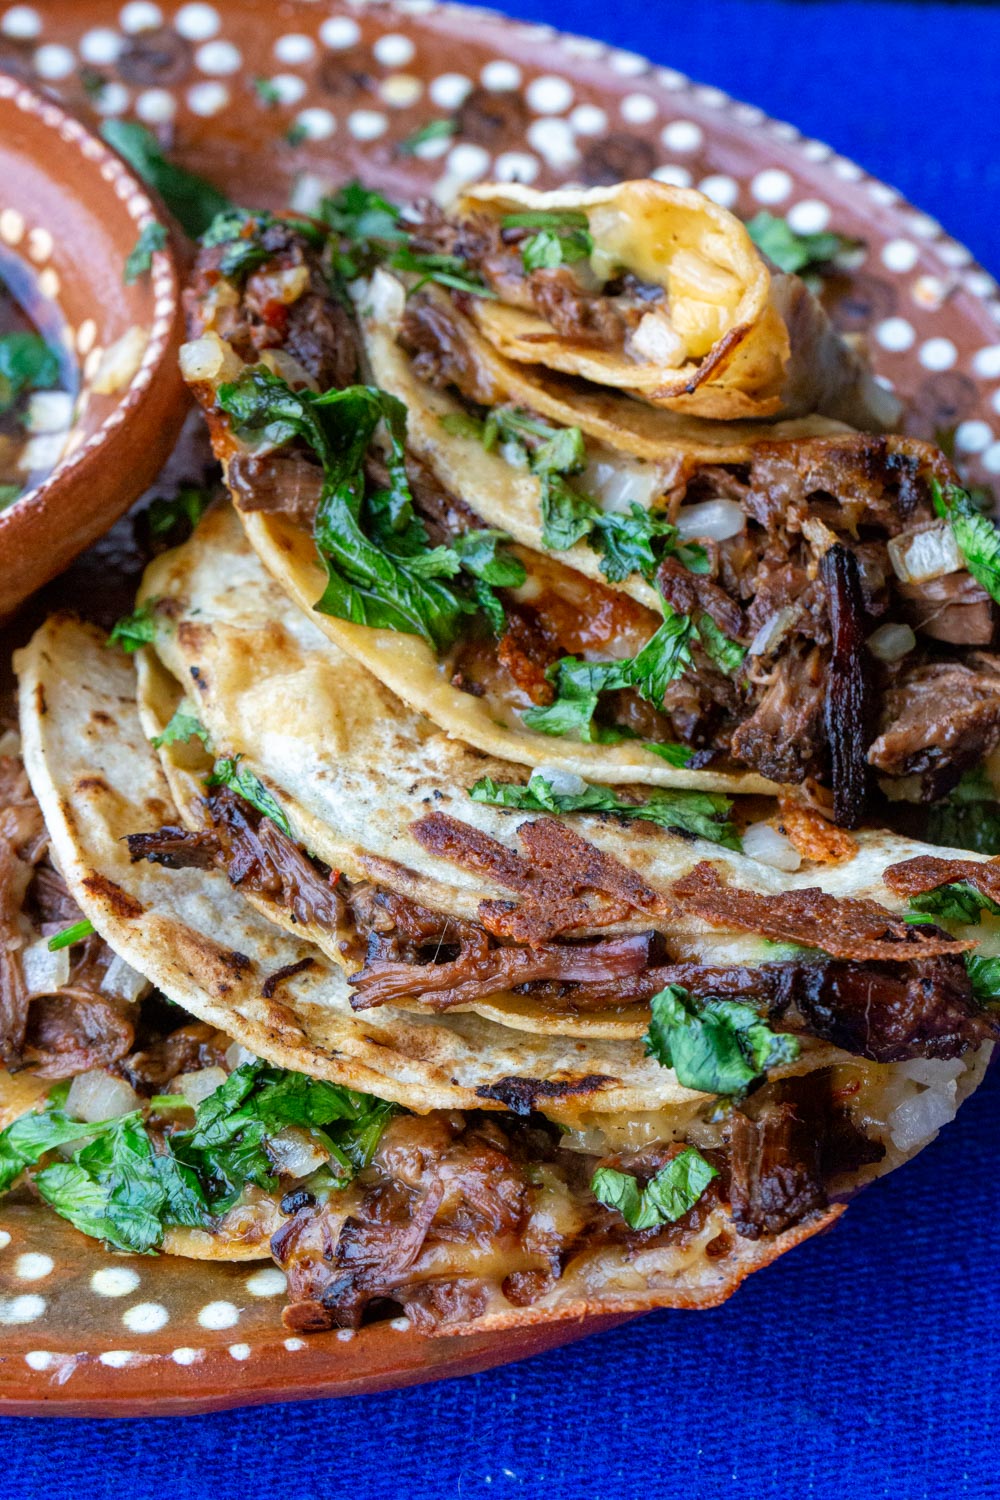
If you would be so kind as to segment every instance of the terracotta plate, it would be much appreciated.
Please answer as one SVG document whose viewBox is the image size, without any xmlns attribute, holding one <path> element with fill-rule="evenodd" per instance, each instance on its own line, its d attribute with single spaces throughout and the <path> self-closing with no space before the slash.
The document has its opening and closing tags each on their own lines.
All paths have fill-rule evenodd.
<svg viewBox="0 0 1000 1500">
<path fill-rule="evenodd" d="M 763 208 L 783 216 L 800 232 L 832 228 L 863 242 L 828 289 L 827 301 L 841 329 L 868 336 L 877 369 L 908 401 L 910 430 L 928 436 L 948 432 L 971 481 L 989 482 L 1000 474 L 1000 309 L 996 284 L 940 226 L 828 147 L 709 87 L 602 44 L 432 0 L 354 6 L 248 0 L 203 3 L 50 0 L 0 10 L 0 67 L 45 86 L 92 123 L 95 115 L 127 115 L 146 121 L 184 162 L 248 204 L 309 208 L 324 189 L 354 175 L 404 198 L 429 191 L 445 198 L 464 182 L 489 175 L 549 185 L 571 180 L 594 184 L 649 174 L 699 188 L 746 217 Z M 607 1319 L 485 1338 L 425 1340 L 398 1319 L 350 1335 L 284 1338 L 280 1322 L 282 1278 L 269 1263 L 226 1266 L 109 1255 L 45 1212 L 8 1200 L 0 1206 L 0 1409 L 71 1414 L 192 1410 L 310 1395 L 354 1393 L 482 1369 L 607 1326 Z"/>
</svg>

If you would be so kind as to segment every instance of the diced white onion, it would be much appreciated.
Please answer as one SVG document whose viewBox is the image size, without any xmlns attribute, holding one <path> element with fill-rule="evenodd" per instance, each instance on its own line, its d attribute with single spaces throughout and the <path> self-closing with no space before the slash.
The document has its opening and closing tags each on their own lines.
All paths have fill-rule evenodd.
<svg viewBox="0 0 1000 1500">
<path fill-rule="evenodd" d="M 965 563 L 950 526 L 946 522 L 941 525 L 895 537 L 888 542 L 888 550 L 894 571 L 902 582 L 921 582 L 964 569 Z"/>
<path fill-rule="evenodd" d="M 335 185 L 330 179 L 309 171 L 304 171 L 296 175 L 289 196 L 289 206 L 294 213 L 312 215 L 319 209 L 323 199 L 334 191 Z"/>
<path fill-rule="evenodd" d="M 94 1069 L 78 1075 L 73 1079 L 66 1101 L 66 1112 L 70 1117 L 90 1123 L 95 1123 L 128 1113 L 140 1107 L 141 1102 L 138 1095 L 125 1080 L 101 1069 Z"/>
<path fill-rule="evenodd" d="M 362 313 L 393 329 L 397 327 L 405 310 L 406 296 L 405 288 L 397 278 L 379 267 L 375 272 L 366 287 L 365 305 Z"/>
<path fill-rule="evenodd" d="M 214 1093 L 226 1083 L 228 1075 L 222 1067 L 211 1066 L 206 1068 L 181 1074 L 172 1081 L 170 1091 L 181 1095 L 195 1106 Z"/>
<path fill-rule="evenodd" d="M 19 733 L 14 729 L 8 729 L 0 735 L 0 758 L 19 758 L 21 751 L 21 743 Z"/>
<path fill-rule="evenodd" d="M 224 1054 L 227 1068 L 231 1071 L 235 1071 L 240 1065 L 258 1062 L 257 1055 L 253 1053 L 237 1042 L 232 1042 Z"/>
<path fill-rule="evenodd" d="M 580 487 L 582 491 L 598 500 L 605 511 L 628 513 L 635 502 L 647 510 L 651 509 L 655 500 L 663 493 L 665 486 L 663 473 L 655 464 L 618 455 L 609 455 L 603 450 L 599 450 L 591 456 L 586 468 L 580 477 Z"/>
<path fill-rule="evenodd" d="M 743 851 L 750 858 L 777 869 L 788 872 L 797 871 L 801 865 L 801 857 L 788 838 L 769 823 L 759 822 L 748 826 L 742 836 Z"/>
<path fill-rule="evenodd" d="M 678 512 L 676 522 L 678 533 L 682 539 L 694 538 L 718 541 L 723 541 L 739 535 L 746 527 L 746 515 L 741 506 L 731 499 L 719 498 L 682 507 Z"/>
<path fill-rule="evenodd" d="M 893 1143 L 900 1151 L 907 1151 L 927 1141 L 955 1117 L 957 1110 L 956 1104 L 945 1095 L 933 1089 L 927 1089 L 916 1095 L 906 1099 L 891 1112 L 887 1122 Z"/>
<path fill-rule="evenodd" d="M 915 1058 L 896 1065 L 894 1071 L 916 1082 L 939 1091 L 954 1094 L 956 1081 L 965 1072 L 966 1064 L 962 1058 L 949 1059 Z"/>
<path fill-rule="evenodd" d="M 140 367 L 149 339 L 149 330 L 137 325 L 131 328 L 105 350 L 91 384 L 92 390 L 98 394 L 117 394 L 128 387 Z"/>
<path fill-rule="evenodd" d="M 30 994 L 52 994 L 68 982 L 70 971 L 70 953 L 68 947 L 49 952 L 47 939 L 43 939 L 28 946 L 22 956 L 22 968 L 26 987 Z"/>
<path fill-rule="evenodd" d="M 787 606 L 779 610 L 765 621 L 754 637 L 748 649 L 749 656 L 763 656 L 773 651 L 784 637 L 794 617 L 794 611 Z"/>
<path fill-rule="evenodd" d="M 29 438 L 22 448 L 18 458 L 18 469 L 26 475 L 39 471 L 48 471 L 54 468 L 61 458 L 66 445 L 67 432 L 63 430 L 55 433 L 39 433 Z"/>
<path fill-rule="evenodd" d="M 318 391 L 318 385 L 301 363 L 292 356 L 279 349 L 262 351 L 259 362 L 294 388 L 306 387 Z"/>
<path fill-rule="evenodd" d="M 72 423 L 74 402 L 71 394 L 65 391 L 53 390 L 33 392 L 29 399 L 25 416 L 25 426 L 30 433 L 65 433 Z"/>
<path fill-rule="evenodd" d="M 179 354 L 180 369 L 185 380 L 193 383 L 204 382 L 223 382 L 237 379 L 244 368 L 243 362 L 228 345 L 215 332 L 206 332 L 199 337 L 182 345 Z"/>
<path fill-rule="evenodd" d="M 910 626 L 904 623 L 886 623 L 874 631 L 867 641 L 868 649 L 879 659 L 888 663 L 898 661 L 916 647 L 916 637 Z"/>
<path fill-rule="evenodd" d="M 582 794 L 586 789 L 587 783 L 578 775 L 556 766 L 539 766 L 533 771 L 531 779 L 542 778 L 549 783 L 554 794 L 561 796 L 576 796 Z"/>
<path fill-rule="evenodd" d="M 628 342 L 629 352 L 632 356 L 666 368 L 676 369 L 684 363 L 686 355 L 686 344 L 674 327 L 666 313 L 662 311 L 651 311 L 643 315 Z"/>
<path fill-rule="evenodd" d="M 102 993 L 115 996 L 131 1002 L 137 1001 L 148 992 L 151 987 L 149 979 L 116 954 L 106 970 L 100 986 Z"/>
<path fill-rule="evenodd" d="M 329 1160 L 329 1153 L 323 1150 L 303 1131 L 296 1127 L 286 1127 L 268 1140 L 266 1144 L 268 1153 L 279 1175 L 296 1179 L 310 1175 Z"/>
</svg>

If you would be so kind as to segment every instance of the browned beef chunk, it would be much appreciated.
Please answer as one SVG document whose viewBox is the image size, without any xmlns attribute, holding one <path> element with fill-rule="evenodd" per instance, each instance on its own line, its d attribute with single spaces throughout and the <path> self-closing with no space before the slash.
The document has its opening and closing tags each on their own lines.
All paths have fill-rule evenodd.
<svg viewBox="0 0 1000 1500">
<path fill-rule="evenodd" d="M 35 997 L 31 1000 L 22 1051 L 24 1060 L 38 1077 L 61 1080 L 90 1069 L 111 1067 L 126 1055 L 132 1045 L 134 1032 L 130 1006 L 71 983 L 57 993 Z"/>
<path fill-rule="evenodd" d="M 832 1098 L 829 1075 L 811 1075 L 774 1082 L 761 1089 L 732 1114 L 729 1162 L 730 1208 L 738 1235 L 748 1239 L 781 1232 L 827 1205 L 827 1184 L 831 1178 L 882 1158 L 885 1146 L 866 1137 Z"/>
<path fill-rule="evenodd" d="M 222 1064 L 230 1039 L 209 1024 L 192 1022 L 174 1030 L 121 1060 L 119 1069 L 137 1092 L 148 1095 L 163 1092 L 167 1084 L 181 1074 Z"/>
<path fill-rule="evenodd" d="M 693 573 L 674 557 L 664 559 L 657 571 L 656 580 L 660 593 L 677 612 L 697 618 L 701 613 L 707 613 L 727 637 L 739 639 L 745 632 L 743 612 L 724 590 L 705 576 Z"/>
<path fill-rule="evenodd" d="M 886 695 L 881 730 L 868 752 L 869 763 L 890 776 L 928 775 L 933 796 L 940 796 L 957 781 L 962 771 L 975 766 L 1000 743 L 1000 658 L 976 652 L 963 664 L 942 662 L 918 666 L 902 674 Z"/>
<path fill-rule="evenodd" d="M 505 392 L 497 389 L 464 340 L 447 306 L 425 295 L 418 293 L 409 299 L 400 327 L 399 341 L 412 359 L 414 374 L 420 379 L 440 388 L 455 387 L 471 401 L 490 406 L 505 400 Z"/>
<path fill-rule="evenodd" d="M 585 291 L 578 278 L 568 266 L 533 271 L 527 279 L 532 306 L 561 336 L 574 342 L 593 344 L 611 348 L 621 345 L 627 331 L 617 311 L 615 299 Z"/>
<path fill-rule="evenodd" d="M 175 825 L 165 825 L 155 831 L 131 834 L 126 837 L 132 863 L 144 860 L 173 869 L 188 868 L 213 868 L 218 864 L 220 849 L 218 837 L 210 830 L 194 832 Z"/>
<path fill-rule="evenodd" d="M 826 665 L 818 649 L 804 652 L 791 651 L 778 661 L 771 679 L 753 713 L 738 726 L 731 738 L 731 752 L 734 758 L 774 781 L 785 783 L 801 782 L 822 764 L 824 748 L 823 712 L 826 683 Z"/>
<path fill-rule="evenodd" d="M 321 467 L 306 454 L 292 449 L 280 449 L 260 454 L 237 451 L 229 461 L 227 478 L 238 508 L 247 513 L 259 511 L 284 515 L 303 526 L 312 527 L 322 494 L 323 478 Z"/>
<path fill-rule="evenodd" d="M 963 571 L 924 581 L 918 584 L 895 583 L 896 592 L 905 603 L 905 616 L 913 627 L 925 636 L 942 642 L 971 646 L 992 646 L 996 635 L 997 611 L 991 598 L 969 573 Z"/>
<path fill-rule="evenodd" d="M 9 1067 L 19 1066 L 28 1021 L 29 995 L 24 978 L 21 957 L 26 941 L 20 917 L 28 899 L 36 868 L 46 855 L 47 839 L 40 809 L 32 795 L 27 776 L 18 760 L 0 757 L 0 1062 Z"/>
<path fill-rule="evenodd" d="M 826 551 L 820 561 L 820 573 L 829 597 L 832 643 L 824 697 L 824 725 L 829 755 L 834 821 L 842 827 L 855 828 L 862 817 L 867 793 L 868 771 L 865 755 L 870 736 L 869 727 L 873 712 L 872 682 L 865 642 L 866 623 L 858 563 L 852 551 L 837 543 Z"/>
<path fill-rule="evenodd" d="M 968 975 L 960 957 L 938 955 L 903 964 L 832 962 L 804 971 L 796 993 L 796 1006 L 808 1032 L 859 1056 L 885 1063 L 921 1057 L 954 1058 L 983 1043 L 1000 1037 L 1000 1015 L 977 1004 Z"/>
</svg>

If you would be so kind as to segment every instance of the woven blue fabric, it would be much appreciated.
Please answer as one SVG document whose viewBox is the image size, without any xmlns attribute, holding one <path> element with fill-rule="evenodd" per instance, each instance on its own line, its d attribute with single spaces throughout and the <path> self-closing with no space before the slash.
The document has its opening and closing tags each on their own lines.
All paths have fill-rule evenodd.
<svg viewBox="0 0 1000 1500">
<path fill-rule="evenodd" d="M 510 1500 L 634 1500 L 672 1495 L 681 1500 L 878 1500 L 944 1500 L 1000 1494 L 995 1421 L 1000 1417 L 1000 1346 L 995 1238 L 1000 1082 L 995 1076 L 920 1160 L 857 1200 L 838 1229 L 753 1278 L 729 1305 L 711 1313 L 662 1313 L 542 1358 L 470 1379 L 381 1396 L 195 1418 L 112 1424 L 0 1422 L 0 1495 L 5 1500 L 247 1500 L 337 1500 Z M 947 224 L 994 271 L 1000 268 L 1000 160 L 995 147 L 1000 112 L 1000 9 L 961 6 L 729 0 L 511 0 L 509 9 L 642 52 L 758 104 L 857 159 Z"/>
</svg>

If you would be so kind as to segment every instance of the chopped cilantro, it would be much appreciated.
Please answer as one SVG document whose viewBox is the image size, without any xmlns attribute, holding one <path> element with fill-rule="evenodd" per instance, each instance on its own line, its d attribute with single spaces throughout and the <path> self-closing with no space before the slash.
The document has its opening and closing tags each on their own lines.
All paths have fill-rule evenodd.
<svg viewBox="0 0 1000 1500">
<path fill-rule="evenodd" d="M 1000 602 L 1000 532 L 991 520 L 978 508 L 969 492 L 954 484 L 941 485 L 934 477 L 929 484 L 936 513 L 949 522 L 957 545 L 964 558 L 970 574 L 987 592 L 995 602 Z"/>
<path fill-rule="evenodd" d="M 949 922 L 979 925 L 983 912 L 994 915 L 1000 915 L 1000 906 L 967 882 L 956 882 L 947 884 L 912 898 L 909 903 L 910 912 Z"/>
<path fill-rule="evenodd" d="M 204 784 L 209 788 L 224 786 L 235 792 L 278 826 L 287 836 L 291 836 L 291 829 L 288 819 L 277 800 L 260 779 L 248 768 L 240 764 L 242 757 L 238 756 L 231 758 L 221 758 L 216 761 Z"/>
<path fill-rule="evenodd" d="M 84 940 L 94 932 L 93 923 L 88 919 L 83 919 L 54 934 L 48 939 L 47 948 L 51 953 L 73 945 Z"/>
<path fill-rule="evenodd" d="M 462 257 L 439 253 L 415 251 L 406 245 L 396 251 L 388 262 L 392 269 L 415 275 L 419 278 L 410 290 L 409 295 L 413 295 L 425 285 L 432 282 L 445 287 L 489 299 L 495 299 L 497 294 L 489 288 L 476 271 L 470 271 Z"/>
<path fill-rule="evenodd" d="M 933 844 L 969 850 L 988 855 L 1000 855 L 1000 800 L 994 787 L 981 769 L 965 773 L 959 783 L 945 799 L 932 805 L 927 811 L 924 837 Z"/>
<path fill-rule="evenodd" d="M 554 269 L 564 264 L 571 264 L 590 257 L 594 248 L 593 238 L 587 229 L 575 228 L 547 228 L 540 230 L 525 241 L 522 247 L 522 261 L 525 271 L 530 273 L 540 269 Z"/>
<path fill-rule="evenodd" d="M 151 738 L 151 745 L 157 749 L 196 738 L 200 739 L 203 745 L 207 747 L 209 743 L 209 735 L 207 729 L 203 726 L 186 701 L 182 701 L 161 733 Z"/>
<path fill-rule="evenodd" d="M 252 79 L 253 89 L 258 99 L 269 108 L 277 106 L 281 103 L 281 90 L 272 80 L 261 76 L 257 76 Z"/>
<path fill-rule="evenodd" d="M 213 1217 L 229 1209 L 249 1184 L 273 1192 L 279 1181 L 268 1143 L 289 1125 L 304 1131 L 331 1158 L 326 1180 L 332 1189 L 344 1188 L 369 1161 L 396 1106 L 337 1085 L 256 1061 L 240 1066 L 221 1087 L 197 1106 L 192 1128 L 168 1131 L 154 1143 L 139 1110 L 96 1123 L 73 1120 L 65 1111 L 68 1084 L 53 1090 L 42 1109 L 21 1116 L 0 1133 L 0 1192 L 6 1191 L 23 1172 L 41 1165 L 31 1178 L 41 1197 L 82 1231 L 125 1251 L 148 1253 L 157 1247 L 170 1226 L 210 1227 Z M 46 1160 L 53 1152 L 80 1142 L 72 1161 Z"/>
<path fill-rule="evenodd" d="M 169 542 L 176 545 L 186 539 L 195 528 L 213 498 L 213 490 L 192 484 L 181 484 L 172 497 L 157 497 L 150 503 L 147 513 L 150 538 L 158 543 Z"/>
<path fill-rule="evenodd" d="M 470 789 L 469 795 L 477 802 L 528 811 L 561 814 L 590 811 L 612 813 L 626 818 L 652 822 L 666 828 L 707 839 L 735 850 L 741 847 L 738 835 L 728 816 L 732 806 L 731 799 L 721 795 L 689 791 L 652 791 L 642 803 L 623 800 L 612 787 L 597 784 L 587 785 L 578 793 L 556 793 L 551 781 L 535 770 L 526 785 L 483 778 Z"/>
<path fill-rule="evenodd" d="M 151 221 L 144 226 L 135 245 L 126 260 L 123 275 L 126 284 L 131 284 L 151 270 L 153 253 L 165 247 L 169 237 L 166 226 L 156 221 Z"/>
<path fill-rule="evenodd" d="M 644 1040 L 647 1053 L 664 1066 L 673 1068 L 682 1086 L 709 1094 L 742 1095 L 768 1068 L 795 1060 L 799 1053 L 799 1041 L 791 1034 L 775 1033 L 751 1006 L 720 998 L 695 999 L 680 985 L 669 985 L 651 1000 L 651 1021 Z"/>
<path fill-rule="evenodd" d="M 703 612 L 699 618 L 697 627 L 702 646 L 709 658 L 718 669 L 728 676 L 734 676 L 741 667 L 746 654 L 745 649 L 728 637 L 708 614 Z"/>
<path fill-rule="evenodd" d="M 4 483 L 0 485 L 0 512 L 8 508 L 17 500 L 24 491 L 24 486 L 17 484 Z"/>
<path fill-rule="evenodd" d="M 155 613 L 156 600 L 151 599 L 146 601 L 131 614 L 120 618 L 112 628 L 107 641 L 108 646 L 119 645 L 124 652 L 131 654 L 156 640 L 159 625 L 158 618 Z"/>
<path fill-rule="evenodd" d="M 397 148 L 397 155 L 415 155 L 423 145 L 436 141 L 450 139 L 458 132 L 458 121 L 453 118 L 439 118 L 428 122 L 411 133 Z"/>
<path fill-rule="evenodd" d="M 766 211 L 761 211 L 745 225 L 754 244 L 782 271 L 800 274 L 827 265 L 842 250 L 854 247 L 858 242 L 831 231 L 801 234 L 793 230 L 785 219 L 773 215 Z"/>
<path fill-rule="evenodd" d="M 992 1004 L 1000 1001 L 1000 956 L 985 955 L 974 952 L 966 952 L 963 957 L 976 999 L 985 1004 Z"/>
<path fill-rule="evenodd" d="M 695 1205 L 718 1172 L 695 1147 L 687 1147 L 676 1156 L 641 1189 L 635 1177 L 612 1168 L 598 1168 L 591 1181 L 591 1190 L 600 1203 L 619 1212 L 633 1230 L 642 1230 L 677 1221 Z"/>
<path fill-rule="evenodd" d="M 676 612 L 664 601 L 664 620 L 654 635 L 635 657 L 604 663 L 586 662 L 573 657 L 562 658 L 547 670 L 547 675 L 556 687 L 557 698 L 551 705 L 524 710 L 521 718 L 528 727 L 543 733 L 559 735 L 573 734 L 588 742 L 601 739 L 601 733 L 592 722 L 602 692 L 631 688 L 657 707 L 661 704 L 668 685 L 691 664 L 690 645 L 694 627 L 689 617 Z"/>
<path fill-rule="evenodd" d="M 27 331 L 13 331 L 0 336 L 0 415 L 10 411 L 22 397 L 33 391 L 51 389 L 58 385 L 60 375 L 59 358 L 55 351 L 40 334 Z"/>
<path fill-rule="evenodd" d="M 414 511 L 405 462 L 406 407 L 394 397 L 373 387 L 354 386 L 317 396 L 307 391 L 293 392 L 281 379 L 259 369 L 246 372 L 237 384 L 221 386 L 218 399 L 239 430 L 259 432 L 275 445 L 298 435 L 315 449 L 326 476 L 314 530 L 316 545 L 328 571 L 327 587 L 315 606 L 318 611 L 365 625 L 419 635 L 440 652 L 457 637 L 462 617 L 483 610 L 495 631 L 503 628 L 503 609 L 492 588 L 518 586 L 526 576 L 520 561 L 499 550 L 505 536 L 495 531 L 481 530 L 456 537 L 450 546 L 431 547 L 425 526 Z M 388 437 L 388 488 L 367 493 L 363 460 L 380 424 Z"/>
<path fill-rule="evenodd" d="M 227 196 L 204 179 L 174 164 L 163 153 L 154 135 L 145 127 L 133 121 L 109 118 L 101 124 L 101 135 L 128 163 L 139 176 L 160 195 L 166 206 L 191 238 L 198 238 L 210 225 L 217 215 L 231 207 Z"/>
</svg>

